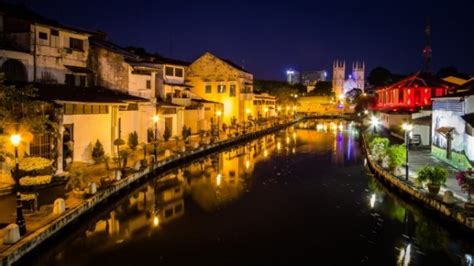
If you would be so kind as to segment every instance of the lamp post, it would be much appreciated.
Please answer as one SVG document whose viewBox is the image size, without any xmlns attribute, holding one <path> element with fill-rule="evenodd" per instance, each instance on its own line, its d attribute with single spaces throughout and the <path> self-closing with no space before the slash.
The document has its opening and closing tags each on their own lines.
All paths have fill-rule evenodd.
<svg viewBox="0 0 474 266">
<path fill-rule="evenodd" d="M 220 133 L 219 135 L 220 129 L 220 118 L 222 114 L 221 110 L 217 110 L 216 112 L 217 120 L 217 136 L 219 139 Z"/>
<path fill-rule="evenodd" d="M 17 195 L 16 193 L 17 199 L 17 213 L 16 222 L 19 227 L 19 231 L 21 236 L 23 236 L 26 232 L 26 225 L 23 214 L 21 196 L 19 189 L 18 182 L 19 184 L 19 166 L 18 147 L 21 141 L 21 135 L 17 134 L 13 134 L 15 135 L 11 135 L 10 140 L 13 146 L 14 146 L 15 160 L 15 182 L 17 190 Z"/>
<path fill-rule="evenodd" d="M 373 127 L 373 132 L 374 134 L 377 133 L 376 129 L 379 123 L 379 119 L 377 117 L 373 116 L 371 118 L 371 122 L 370 122 Z"/>
<path fill-rule="evenodd" d="M 154 131 L 154 164 L 156 164 L 157 160 L 157 141 L 158 129 L 157 125 L 160 118 L 159 115 L 154 115 L 153 118 L 155 130 Z"/>
<path fill-rule="evenodd" d="M 412 129 L 413 129 L 413 125 L 408 123 L 403 123 L 402 127 L 405 132 L 405 137 L 406 155 L 406 161 L 405 165 L 406 169 L 406 173 L 405 180 L 408 181 L 409 179 L 409 140 L 409 135 Z"/>
</svg>

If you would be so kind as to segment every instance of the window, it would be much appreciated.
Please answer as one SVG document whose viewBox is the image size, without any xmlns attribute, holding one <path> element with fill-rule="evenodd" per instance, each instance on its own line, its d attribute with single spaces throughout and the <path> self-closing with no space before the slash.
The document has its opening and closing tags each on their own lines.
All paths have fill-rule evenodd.
<svg viewBox="0 0 474 266">
<path fill-rule="evenodd" d="M 151 89 L 151 80 L 146 80 L 146 87 L 147 89 Z"/>
<path fill-rule="evenodd" d="M 173 214 L 173 210 L 174 209 L 170 208 L 166 210 L 165 211 L 165 218 L 168 218 L 172 216 Z"/>
<path fill-rule="evenodd" d="M 225 93 L 226 91 L 226 86 L 224 85 L 218 85 L 218 93 Z"/>
<path fill-rule="evenodd" d="M 212 86 L 210 85 L 206 85 L 205 88 L 205 93 L 212 93 Z"/>
<path fill-rule="evenodd" d="M 131 103 L 127 106 L 127 110 L 129 111 L 138 110 L 138 104 L 136 103 Z"/>
<path fill-rule="evenodd" d="M 58 30 L 51 29 L 51 36 L 50 40 L 51 44 L 51 47 L 55 48 L 59 47 L 59 34 Z"/>
<path fill-rule="evenodd" d="M 74 50 L 83 51 L 83 40 L 78 39 L 74 38 L 70 38 L 69 43 L 69 47 Z"/>
<path fill-rule="evenodd" d="M 92 114 L 92 105 L 84 105 L 84 114 Z"/>
<path fill-rule="evenodd" d="M 175 76 L 178 77 L 183 77 L 183 69 L 179 68 L 175 68 Z"/>
<path fill-rule="evenodd" d="M 65 84 L 74 86 L 75 84 L 75 76 L 72 74 L 66 74 L 65 77 Z"/>
<path fill-rule="evenodd" d="M 173 67 L 168 67 L 168 65 L 165 69 L 165 75 L 168 76 L 173 76 L 173 71 L 174 71 Z"/>
<path fill-rule="evenodd" d="M 39 32 L 39 38 L 43 40 L 48 40 L 48 34 L 44 32 Z"/>
<path fill-rule="evenodd" d="M 51 154 L 51 135 L 49 134 L 44 134 L 40 135 L 34 135 L 33 140 L 30 144 L 30 155 L 34 156 L 38 156 L 48 158 L 50 158 Z"/>
<path fill-rule="evenodd" d="M 99 107 L 100 107 L 99 109 L 101 114 L 107 114 L 108 112 L 108 106 L 104 105 L 100 105 Z"/>
<path fill-rule="evenodd" d="M 100 106 L 98 105 L 93 105 L 92 108 L 92 114 L 99 114 L 100 112 Z"/>
<path fill-rule="evenodd" d="M 234 85 L 230 85 L 230 91 L 229 93 L 230 97 L 235 97 L 236 95 L 236 86 Z"/>
<path fill-rule="evenodd" d="M 64 114 L 67 115 L 72 115 L 74 112 L 73 104 L 65 104 L 64 107 Z"/>
</svg>

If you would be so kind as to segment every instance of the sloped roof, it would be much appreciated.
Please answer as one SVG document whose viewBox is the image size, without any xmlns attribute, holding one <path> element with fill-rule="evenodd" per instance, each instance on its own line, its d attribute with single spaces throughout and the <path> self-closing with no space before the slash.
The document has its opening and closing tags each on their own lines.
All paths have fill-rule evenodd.
<svg viewBox="0 0 474 266">
<path fill-rule="evenodd" d="M 236 68 L 238 70 L 251 74 L 251 73 L 242 67 L 238 65 L 232 61 L 228 59 L 223 59 L 225 58 L 217 57 L 221 60 L 228 64 L 234 68 Z"/>
<path fill-rule="evenodd" d="M 397 82 L 392 84 L 385 87 L 380 88 L 380 90 L 395 88 L 414 87 L 436 87 L 453 88 L 457 86 L 456 84 L 443 80 L 432 75 L 427 73 L 421 72 L 409 76 Z"/>
<path fill-rule="evenodd" d="M 96 103 L 115 103 L 138 102 L 147 102 L 148 100 L 140 97 L 132 96 L 119 91 L 97 86 L 89 87 L 80 87 L 62 84 L 31 83 L 32 86 L 37 89 L 37 94 L 39 99 L 45 101 L 58 101 L 73 102 Z M 27 83 L 15 83 L 17 88 L 21 88 L 27 85 Z"/>
</svg>

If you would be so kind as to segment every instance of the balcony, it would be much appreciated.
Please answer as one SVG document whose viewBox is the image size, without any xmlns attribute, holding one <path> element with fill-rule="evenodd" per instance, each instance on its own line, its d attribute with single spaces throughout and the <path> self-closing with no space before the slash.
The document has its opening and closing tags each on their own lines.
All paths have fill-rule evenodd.
<svg viewBox="0 0 474 266">
<path fill-rule="evenodd" d="M 178 98 L 175 97 L 171 98 L 171 103 L 183 106 L 190 106 L 191 104 L 191 98 Z"/>
</svg>

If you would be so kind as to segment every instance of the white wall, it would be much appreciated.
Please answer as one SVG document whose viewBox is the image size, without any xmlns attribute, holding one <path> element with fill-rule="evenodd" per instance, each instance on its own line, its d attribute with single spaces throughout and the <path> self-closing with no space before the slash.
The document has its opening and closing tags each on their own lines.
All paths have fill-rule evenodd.
<svg viewBox="0 0 474 266">
<path fill-rule="evenodd" d="M 388 129 L 391 127 L 389 126 L 397 126 L 401 127 L 402 124 L 410 119 L 410 115 L 408 114 L 394 114 L 380 113 L 379 115 L 380 121 L 383 126 L 384 127 Z"/>
<path fill-rule="evenodd" d="M 414 125 L 412 132 L 413 135 L 418 134 L 421 136 L 421 145 L 425 146 L 429 146 L 431 144 L 430 141 L 430 136 L 431 132 L 430 131 L 430 127 L 426 125 Z"/>
<path fill-rule="evenodd" d="M 474 136 L 472 136 L 465 134 L 465 141 L 466 139 L 465 146 L 465 153 L 467 157 L 468 157 L 470 161 L 474 161 Z"/>
<path fill-rule="evenodd" d="M 112 144 L 113 140 L 111 138 L 111 114 L 98 114 L 76 115 L 64 115 L 63 124 L 74 124 L 74 161 L 87 162 L 92 162 L 92 157 L 91 155 L 93 146 L 98 138 L 101 143 L 102 143 L 106 154 L 111 154 Z"/>
</svg>

